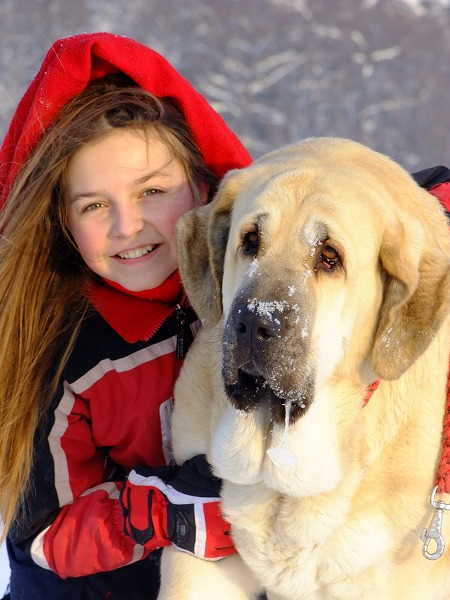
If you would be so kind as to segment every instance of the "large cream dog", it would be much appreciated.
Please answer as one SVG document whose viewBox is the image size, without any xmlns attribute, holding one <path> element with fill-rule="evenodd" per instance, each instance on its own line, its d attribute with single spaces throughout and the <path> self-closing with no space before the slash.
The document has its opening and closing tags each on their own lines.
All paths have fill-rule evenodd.
<svg viewBox="0 0 450 600">
<path fill-rule="evenodd" d="M 204 451 L 223 482 L 223 511 L 230 522 L 239 554 L 212 564 L 171 549 L 164 550 L 161 598 L 180 600 L 253 599 L 264 588 L 270 600 L 446 600 L 450 599 L 450 514 L 442 511 L 442 535 L 449 545 L 438 561 L 425 558 L 422 550 L 434 557 L 437 550 L 433 540 L 428 544 L 434 510 L 430 504 L 441 448 L 450 344 L 450 248 L 446 222 L 437 200 L 417 186 L 405 171 L 389 159 L 347 139 L 309 139 L 265 155 L 248 168 L 228 174 L 214 202 L 183 217 L 179 230 L 181 271 L 189 297 L 205 325 L 189 353 L 176 389 L 173 422 L 174 450 L 177 462 Z M 367 386 L 379 380 L 379 387 L 366 404 Z"/>
</svg>

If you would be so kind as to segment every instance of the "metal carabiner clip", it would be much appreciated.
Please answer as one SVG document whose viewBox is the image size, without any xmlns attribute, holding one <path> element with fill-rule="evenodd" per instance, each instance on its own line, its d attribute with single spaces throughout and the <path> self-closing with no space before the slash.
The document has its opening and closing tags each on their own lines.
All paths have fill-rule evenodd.
<svg viewBox="0 0 450 600">
<path fill-rule="evenodd" d="M 424 557 L 430 560 L 436 560 L 442 556 L 445 548 L 445 542 L 442 533 L 442 523 L 444 510 L 450 510 L 450 505 L 442 501 L 436 501 L 435 498 L 437 491 L 437 486 L 434 487 L 431 497 L 430 503 L 435 509 L 435 510 L 429 529 L 424 528 L 421 534 L 420 538 L 423 543 L 422 553 Z M 429 552 L 428 549 L 429 543 L 433 540 L 436 547 L 433 553 Z"/>
</svg>

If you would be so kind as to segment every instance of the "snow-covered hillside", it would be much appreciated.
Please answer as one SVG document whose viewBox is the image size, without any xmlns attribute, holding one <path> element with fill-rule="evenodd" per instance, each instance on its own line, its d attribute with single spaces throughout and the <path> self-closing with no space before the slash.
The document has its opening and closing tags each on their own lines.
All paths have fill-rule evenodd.
<svg viewBox="0 0 450 600">
<path fill-rule="evenodd" d="M 193 0 L 181 3 L 176 0 L 128 0 L 126 4 L 107 0 L 79 0 L 75 3 L 25 0 L 6 0 L 0 3 L 0 139 L 4 133 L 12 111 L 51 43 L 57 37 L 88 30 L 107 30 L 134 37 L 162 52 L 208 97 L 256 157 L 275 147 L 306 136 L 331 135 L 354 138 L 390 155 L 411 170 L 435 164 L 450 163 L 450 112 L 448 108 L 448 91 L 450 87 L 450 0 L 338 0 L 330 11 L 330 0 Z"/>
</svg>

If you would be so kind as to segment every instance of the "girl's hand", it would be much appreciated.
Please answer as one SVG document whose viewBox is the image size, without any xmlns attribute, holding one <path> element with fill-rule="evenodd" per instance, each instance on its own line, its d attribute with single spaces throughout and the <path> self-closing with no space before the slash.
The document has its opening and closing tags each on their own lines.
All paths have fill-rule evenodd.
<svg viewBox="0 0 450 600">
<path fill-rule="evenodd" d="M 204 559 L 218 560 L 236 552 L 230 534 L 231 525 L 222 518 L 220 510 L 220 494 L 221 480 L 214 476 L 204 455 L 198 455 L 187 461 L 181 467 L 169 468 L 137 467 L 129 473 L 121 493 L 120 500 L 125 520 L 124 531 L 137 543 L 152 548 L 173 544 L 179 549 Z"/>
</svg>

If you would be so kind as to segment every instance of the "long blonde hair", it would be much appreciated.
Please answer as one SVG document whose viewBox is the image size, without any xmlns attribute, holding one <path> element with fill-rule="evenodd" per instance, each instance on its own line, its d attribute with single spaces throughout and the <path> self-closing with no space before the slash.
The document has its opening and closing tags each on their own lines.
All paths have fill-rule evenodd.
<svg viewBox="0 0 450 600">
<path fill-rule="evenodd" d="M 114 127 L 130 128 L 155 133 L 181 162 L 188 176 L 194 196 L 200 197 L 200 185 L 207 185 L 212 196 L 218 180 L 205 166 L 202 156 L 181 112 L 171 99 L 159 99 L 139 88 L 124 75 L 115 75 L 93 82 L 81 94 L 66 105 L 45 133 L 42 139 L 17 176 L 0 218 L 0 511 L 4 526 L 0 541 L 4 539 L 11 525 L 20 514 L 33 463 L 33 441 L 39 419 L 48 406 L 65 363 L 72 349 L 88 305 L 79 288 L 89 273 L 75 248 L 65 225 L 66 211 L 64 197 L 64 187 L 70 159 L 79 148 L 104 136 Z"/>
</svg>

